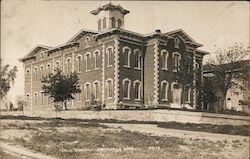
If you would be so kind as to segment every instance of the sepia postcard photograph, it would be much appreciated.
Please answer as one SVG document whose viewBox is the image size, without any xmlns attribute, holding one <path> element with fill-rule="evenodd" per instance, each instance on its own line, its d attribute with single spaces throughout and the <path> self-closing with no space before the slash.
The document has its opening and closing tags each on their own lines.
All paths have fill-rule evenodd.
<svg viewBox="0 0 250 159">
<path fill-rule="evenodd" d="M 250 21 L 250 3 L 246 1 L 138 1 L 99 0 L 94 1 L 78 0 L 1 0 L 1 40 L 0 63 L 0 159 L 250 159 Z"/>
</svg>

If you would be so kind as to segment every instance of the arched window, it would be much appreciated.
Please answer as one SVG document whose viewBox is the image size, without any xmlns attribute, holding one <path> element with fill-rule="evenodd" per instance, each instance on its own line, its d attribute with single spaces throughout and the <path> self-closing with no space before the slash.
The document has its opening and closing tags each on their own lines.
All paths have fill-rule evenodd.
<svg viewBox="0 0 250 159">
<path fill-rule="evenodd" d="M 106 24 L 106 17 L 104 17 L 103 20 L 103 29 L 106 29 L 107 25 Z"/>
<path fill-rule="evenodd" d="M 141 100 L 141 84 L 139 80 L 135 80 L 137 81 L 134 81 L 134 85 L 135 95 L 135 100 Z"/>
<path fill-rule="evenodd" d="M 126 67 L 130 68 L 130 59 L 131 49 L 129 47 L 125 46 L 124 48 L 123 46 L 123 55 L 124 59 L 123 57 L 124 61 L 124 65 L 123 63 L 124 67 Z"/>
<path fill-rule="evenodd" d="M 174 52 L 172 56 L 173 56 L 174 66 L 173 72 L 174 71 L 175 73 L 178 69 L 179 71 L 180 64 L 181 56 L 178 52 Z"/>
<path fill-rule="evenodd" d="M 60 61 L 57 61 L 56 64 L 56 68 L 58 68 L 59 70 L 60 66 Z"/>
<path fill-rule="evenodd" d="M 161 90 L 162 98 L 161 96 L 162 101 L 168 101 L 168 93 L 169 83 L 165 80 L 161 82 Z"/>
<path fill-rule="evenodd" d="M 169 54 L 166 50 L 162 50 L 161 52 L 162 60 L 162 68 L 163 70 L 167 70 L 168 68 L 168 58 Z"/>
<path fill-rule="evenodd" d="M 99 99 L 100 83 L 99 81 L 95 81 L 93 84 L 94 94 L 95 99 Z"/>
<path fill-rule="evenodd" d="M 49 64 L 51 63 L 47 64 L 47 71 L 49 75 L 51 72 L 51 64 Z"/>
<path fill-rule="evenodd" d="M 26 95 L 26 100 L 27 106 L 30 106 L 30 97 L 28 93 Z"/>
<path fill-rule="evenodd" d="M 85 47 L 89 47 L 90 38 L 88 37 L 86 37 L 85 40 Z"/>
<path fill-rule="evenodd" d="M 115 22 L 115 18 L 113 16 L 111 19 L 111 27 L 114 28 L 116 27 Z"/>
<path fill-rule="evenodd" d="M 100 64 L 100 60 L 99 62 L 100 58 L 100 51 L 99 50 L 95 50 L 94 53 L 94 69 L 98 69 Z"/>
<path fill-rule="evenodd" d="M 130 80 L 127 78 L 123 80 L 123 99 L 130 99 L 130 94 L 131 80 Z"/>
<path fill-rule="evenodd" d="M 112 65 L 112 59 L 113 51 L 113 47 L 109 47 L 106 49 L 107 55 L 107 67 L 113 66 Z"/>
<path fill-rule="evenodd" d="M 137 48 L 134 52 L 135 56 L 135 68 L 140 69 L 141 67 L 141 51 L 138 49 Z"/>
<path fill-rule="evenodd" d="M 89 52 L 85 54 L 85 71 L 90 71 L 90 66 L 91 58 L 91 54 Z"/>
<path fill-rule="evenodd" d="M 180 40 L 176 37 L 175 39 L 174 37 L 174 43 L 176 48 L 180 48 L 179 47 Z"/>
<path fill-rule="evenodd" d="M 91 99 L 91 90 L 90 85 L 91 87 L 90 83 L 86 83 L 85 86 L 85 101 L 90 101 Z"/>
<path fill-rule="evenodd" d="M 72 59 L 68 58 L 66 60 L 66 72 L 68 75 L 71 71 L 70 72 L 71 66 L 71 60 Z"/>
<path fill-rule="evenodd" d="M 38 68 L 36 66 L 34 69 L 34 81 L 38 81 Z"/>
<path fill-rule="evenodd" d="M 122 22 L 119 18 L 118 20 L 118 28 L 121 28 L 122 24 Z"/>
<path fill-rule="evenodd" d="M 107 98 L 112 98 L 113 92 L 113 80 L 111 79 L 107 79 L 106 82 L 107 96 L 106 94 Z"/>
<path fill-rule="evenodd" d="M 77 58 L 77 72 L 81 72 L 82 70 L 81 63 L 82 65 L 82 55 L 78 55 Z"/>
<path fill-rule="evenodd" d="M 41 59 L 44 59 L 44 52 L 41 52 L 40 57 L 41 55 Z"/>
<path fill-rule="evenodd" d="M 199 64 L 198 62 L 195 62 L 195 69 L 198 70 L 200 65 Z"/>
<path fill-rule="evenodd" d="M 27 69 L 26 72 L 25 79 L 25 83 L 29 83 L 30 79 L 30 69 Z"/>
<path fill-rule="evenodd" d="M 101 30 L 101 19 L 99 19 L 98 22 L 98 30 Z"/>
<path fill-rule="evenodd" d="M 43 92 L 41 90 L 40 94 L 41 98 L 41 106 L 44 106 L 45 104 L 45 97 Z"/>
<path fill-rule="evenodd" d="M 81 92 L 78 92 L 76 95 L 76 97 L 77 101 L 81 101 Z M 79 84 L 77 86 L 81 91 L 81 85 Z"/>
<path fill-rule="evenodd" d="M 37 106 L 38 104 L 38 95 L 36 91 L 34 94 L 34 106 Z"/>
<path fill-rule="evenodd" d="M 44 66 L 42 64 L 40 67 L 40 78 L 41 80 L 44 76 Z"/>
</svg>

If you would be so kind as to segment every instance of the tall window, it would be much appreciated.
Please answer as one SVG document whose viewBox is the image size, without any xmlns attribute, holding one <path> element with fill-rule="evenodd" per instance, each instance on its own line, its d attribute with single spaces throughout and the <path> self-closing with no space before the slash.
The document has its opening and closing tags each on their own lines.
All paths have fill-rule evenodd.
<svg viewBox="0 0 250 159">
<path fill-rule="evenodd" d="M 34 81 L 38 81 L 38 68 L 36 68 L 38 67 L 34 68 Z"/>
<path fill-rule="evenodd" d="M 85 40 L 85 47 L 89 47 L 90 38 L 88 37 L 86 37 Z"/>
<path fill-rule="evenodd" d="M 111 24 L 112 28 L 113 28 L 117 27 L 115 25 L 115 18 L 113 16 L 111 19 Z"/>
<path fill-rule="evenodd" d="M 47 64 L 47 69 L 48 75 L 51 71 L 51 65 L 49 64 Z"/>
<path fill-rule="evenodd" d="M 107 25 L 106 27 L 106 17 L 104 17 L 103 20 L 103 29 L 106 29 Z"/>
<path fill-rule="evenodd" d="M 119 18 L 118 20 L 118 27 L 119 29 L 122 25 L 122 22 Z"/>
<path fill-rule="evenodd" d="M 191 101 L 190 96 L 191 98 L 191 88 L 190 87 L 188 88 L 187 89 L 185 93 L 185 102 L 190 102 Z"/>
<path fill-rule="evenodd" d="M 43 92 L 40 93 L 41 97 L 41 106 L 44 106 L 45 104 L 45 100 Z"/>
<path fill-rule="evenodd" d="M 110 66 L 112 66 L 112 59 L 113 49 L 114 48 L 110 47 L 108 48 L 107 49 L 107 64 L 108 68 Z"/>
<path fill-rule="evenodd" d="M 135 100 L 140 100 L 141 98 L 141 92 L 140 94 L 141 90 L 140 80 L 139 82 L 138 80 L 134 82 L 135 96 Z"/>
<path fill-rule="evenodd" d="M 44 75 L 44 68 L 43 64 L 40 68 L 40 79 L 42 79 Z"/>
<path fill-rule="evenodd" d="M 90 71 L 90 63 L 91 61 L 90 62 L 91 58 L 90 56 L 92 55 L 90 53 L 86 53 L 85 56 L 85 71 Z"/>
<path fill-rule="evenodd" d="M 180 66 L 180 62 L 181 56 L 179 53 L 175 52 L 173 53 L 174 65 L 174 71 L 177 71 L 178 70 Z"/>
<path fill-rule="evenodd" d="M 91 94 L 90 85 L 91 84 L 87 83 L 85 85 L 85 99 L 86 101 L 90 101 L 91 97 Z"/>
<path fill-rule="evenodd" d="M 30 99 L 29 94 L 26 94 L 26 100 L 27 106 L 30 106 Z"/>
<path fill-rule="evenodd" d="M 70 68 L 71 60 L 69 57 L 66 61 L 66 72 L 68 75 L 71 71 L 70 70 L 71 66 Z"/>
<path fill-rule="evenodd" d="M 164 80 L 164 81 L 161 82 L 161 89 L 162 97 L 162 101 L 168 101 L 168 89 L 169 85 L 168 82 Z"/>
<path fill-rule="evenodd" d="M 81 63 L 82 65 L 82 56 L 80 55 L 78 56 L 77 57 L 77 72 L 81 72 L 82 70 Z"/>
<path fill-rule="evenodd" d="M 135 56 L 135 68 L 136 68 L 140 69 L 141 67 L 141 54 L 140 50 L 136 49 L 134 52 Z"/>
<path fill-rule="evenodd" d="M 169 55 L 167 51 L 166 50 L 162 50 L 161 52 L 162 58 L 162 68 L 163 70 L 167 70 L 168 68 L 168 57 Z"/>
<path fill-rule="evenodd" d="M 77 101 L 81 101 L 81 92 L 80 92 L 76 94 L 76 97 Z M 81 87 L 78 83 L 77 87 L 80 89 L 81 89 Z"/>
<path fill-rule="evenodd" d="M 124 79 L 123 82 L 123 98 L 126 99 L 130 99 L 130 89 L 131 81 L 128 79 Z"/>
<path fill-rule="evenodd" d="M 95 81 L 93 85 L 95 86 L 93 86 L 94 88 L 94 95 L 95 99 L 99 99 L 99 93 L 100 89 L 99 91 L 100 88 L 99 81 Z"/>
<path fill-rule="evenodd" d="M 113 81 L 110 79 L 109 78 L 106 82 L 107 90 L 107 98 L 112 98 L 113 90 Z"/>
<path fill-rule="evenodd" d="M 35 91 L 34 96 L 34 106 L 37 106 L 38 104 L 38 95 Z"/>
<path fill-rule="evenodd" d="M 174 41 L 175 47 L 178 48 L 179 48 L 179 46 L 180 40 L 177 38 L 175 38 Z"/>
<path fill-rule="evenodd" d="M 99 68 L 99 64 L 100 60 L 99 62 L 100 56 L 99 58 L 100 54 L 100 51 L 98 50 L 97 49 L 94 53 L 94 68 L 97 69 Z"/>
<path fill-rule="evenodd" d="M 60 62 L 58 60 L 56 63 L 56 68 L 60 68 Z"/>
<path fill-rule="evenodd" d="M 98 30 L 101 30 L 101 19 L 99 19 L 98 22 Z"/>
<path fill-rule="evenodd" d="M 28 68 L 26 71 L 25 81 L 27 84 L 30 80 L 30 70 Z"/>
<path fill-rule="evenodd" d="M 124 67 L 130 67 L 130 59 L 131 49 L 129 47 L 125 46 L 124 48 L 123 46 L 123 53 L 124 59 L 123 57 L 124 61 Z"/>
<path fill-rule="evenodd" d="M 43 51 L 40 55 L 42 60 L 43 58 L 44 60 L 44 53 Z"/>
</svg>

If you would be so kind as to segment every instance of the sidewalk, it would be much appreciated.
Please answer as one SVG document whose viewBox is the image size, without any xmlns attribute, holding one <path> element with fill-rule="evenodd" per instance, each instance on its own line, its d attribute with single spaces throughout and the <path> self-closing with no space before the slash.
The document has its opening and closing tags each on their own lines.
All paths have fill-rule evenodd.
<svg viewBox="0 0 250 159">
<path fill-rule="evenodd" d="M 13 146 L 9 145 L 11 144 L 5 144 L 7 143 L 0 142 L 0 148 L 4 150 L 6 150 L 21 157 L 22 156 L 26 158 L 37 159 L 56 159 L 56 158 L 48 156 L 43 154 L 31 152 L 30 150 L 24 148 Z"/>
</svg>

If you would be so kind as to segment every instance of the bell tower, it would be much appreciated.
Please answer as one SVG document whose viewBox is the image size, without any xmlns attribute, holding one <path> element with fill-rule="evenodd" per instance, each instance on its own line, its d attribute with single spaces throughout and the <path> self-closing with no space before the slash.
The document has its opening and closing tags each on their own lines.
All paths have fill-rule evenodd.
<svg viewBox="0 0 250 159">
<path fill-rule="evenodd" d="M 115 5 L 111 3 L 109 3 L 90 12 L 91 14 L 96 15 L 97 19 L 98 29 L 98 31 L 103 31 L 108 30 L 114 28 L 124 28 L 124 16 L 130 12 L 119 5 Z"/>
</svg>

